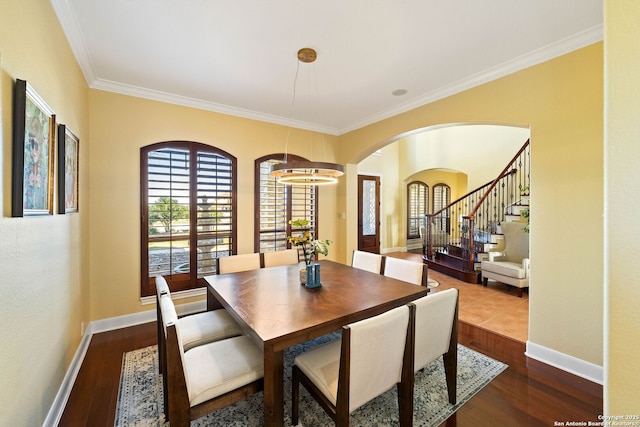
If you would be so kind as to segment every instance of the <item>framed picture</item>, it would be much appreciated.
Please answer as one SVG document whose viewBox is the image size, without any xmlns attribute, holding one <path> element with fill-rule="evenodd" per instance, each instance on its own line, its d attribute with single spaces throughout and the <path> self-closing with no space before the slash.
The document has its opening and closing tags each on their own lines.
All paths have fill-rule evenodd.
<svg viewBox="0 0 640 427">
<path fill-rule="evenodd" d="M 76 135 L 72 132 L 63 124 L 58 124 L 58 131 L 57 139 L 58 147 L 58 214 L 78 212 L 78 176 L 79 153 L 79 140 Z"/>
<path fill-rule="evenodd" d="M 53 185 L 55 130 L 55 114 L 26 81 L 17 79 L 15 84 L 14 115 L 12 197 L 12 217 L 19 217 L 31 215 L 53 215 Z"/>
</svg>

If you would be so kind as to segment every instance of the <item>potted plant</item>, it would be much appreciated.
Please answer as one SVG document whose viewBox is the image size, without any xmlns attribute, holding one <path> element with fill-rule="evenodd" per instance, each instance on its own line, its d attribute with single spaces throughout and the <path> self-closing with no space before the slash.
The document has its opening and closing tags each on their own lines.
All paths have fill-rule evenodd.
<svg viewBox="0 0 640 427">
<path fill-rule="evenodd" d="M 524 209 L 524 210 L 520 212 L 521 218 L 526 219 L 527 224 L 524 228 L 524 231 L 528 233 L 530 232 L 530 208 L 529 206 Z M 527 200 L 527 203 L 530 203 L 529 194 L 530 196 L 530 186 L 528 185 L 523 187 L 520 191 L 521 192 L 521 196 L 526 196 Z"/>
<path fill-rule="evenodd" d="M 306 267 L 311 265 L 317 254 L 328 255 L 328 247 L 332 242 L 329 240 L 314 239 L 309 228 L 309 221 L 306 219 L 295 219 L 288 222 L 298 234 L 294 236 L 292 229 L 292 236 L 287 236 L 287 240 L 295 247 L 301 247 L 304 261 L 305 267 L 301 269 L 300 275 L 301 283 L 306 283 Z"/>
</svg>

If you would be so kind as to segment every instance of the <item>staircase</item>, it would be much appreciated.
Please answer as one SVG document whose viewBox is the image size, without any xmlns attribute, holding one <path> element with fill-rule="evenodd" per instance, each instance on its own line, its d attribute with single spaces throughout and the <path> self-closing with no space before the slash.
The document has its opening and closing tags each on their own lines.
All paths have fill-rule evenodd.
<svg viewBox="0 0 640 427">
<path fill-rule="evenodd" d="M 523 227 L 528 227 L 527 223 L 529 203 L 530 142 L 528 139 L 511 161 L 494 180 L 468 193 L 434 214 L 426 214 L 426 239 L 424 261 L 431 269 L 469 283 L 481 283 L 480 261 L 488 258 L 488 250 L 495 245 L 500 235 L 499 225 L 505 221 L 523 221 Z"/>
</svg>

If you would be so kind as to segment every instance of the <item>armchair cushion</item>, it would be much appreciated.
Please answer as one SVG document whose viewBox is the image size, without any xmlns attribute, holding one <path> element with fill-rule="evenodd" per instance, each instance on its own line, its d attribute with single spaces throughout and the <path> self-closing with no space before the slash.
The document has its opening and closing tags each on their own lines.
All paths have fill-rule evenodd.
<svg viewBox="0 0 640 427">
<path fill-rule="evenodd" d="M 500 275 L 511 277 L 517 279 L 523 279 L 527 277 L 527 272 L 523 264 L 524 263 L 519 263 L 507 261 L 482 261 L 481 266 L 483 273 L 490 272 Z"/>
</svg>

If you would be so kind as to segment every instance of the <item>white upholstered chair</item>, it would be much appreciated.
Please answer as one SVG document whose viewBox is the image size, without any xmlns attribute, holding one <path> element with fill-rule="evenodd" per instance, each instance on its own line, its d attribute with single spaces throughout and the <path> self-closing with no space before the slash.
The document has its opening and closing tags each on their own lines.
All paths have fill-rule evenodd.
<svg viewBox="0 0 640 427">
<path fill-rule="evenodd" d="M 414 373 L 413 367 L 414 319 L 415 306 L 410 305 L 396 308 L 377 316 L 344 326 L 342 330 L 342 338 L 313 349 L 295 358 L 292 374 L 292 423 L 297 426 L 299 411 L 299 383 L 303 385 L 334 421 L 337 426 L 349 426 L 349 414 L 379 395 L 396 386 L 398 394 L 400 426 L 411 426 L 413 419 L 413 395 Z"/>
<path fill-rule="evenodd" d="M 202 344 L 230 337 L 236 336 L 241 334 L 242 330 L 226 310 L 222 309 L 201 312 L 184 316 L 179 319 L 182 333 L 182 341 L 185 351 Z M 164 295 L 171 297 L 168 284 L 163 276 L 156 276 L 155 280 L 156 284 L 157 296 Z"/>
<path fill-rule="evenodd" d="M 177 320 L 181 327 L 182 345 L 185 351 L 197 346 L 235 336 L 241 335 L 242 330 L 225 309 L 218 309 L 184 316 Z M 164 328 L 164 323 L 160 306 L 161 297 L 171 300 L 171 296 L 168 284 L 163 276 L 156 276 L 155 280 L 156 288 L 156 306 L 157 312 L 159 371 L 163 376 L 163 387 L 166 413 L 168 393 L 167 383 L 166 338 Z"/>
<path fill-rule="evenodd" d="M 177 317 L 172 300 L 167 296 L 162 296 L 159 301 L 166 342 L 166 374 L 167 382 L 165 414 L 172 427 L 188 427 L 191 421 L 223 407 L 243 399 L 263 389 L 264 368 L 262 351 L 246 335 L 238 336 L 194 347 L 186 352 L 182 343 L 182 329 Z"/>
<path fill-rule="evenodd" d="M 250 253 L 248 254 L 232 255 L 218 258 L 218 273 L 222 274 L 253 270 L 261 268 L 260 255 L 259 253 Z"/>
<path fill-rule="evenodd" d="M 522 297 L 523 288 L 528 287 L 529 283 L 530 260 L 529 259 L 529 234 L 524 230 L 525 224 L 521 222 L 503 222 L 500 226 L 503 237 L 503 243 L 497 250 L 501 252 L 501 255 L 495 256 L 489 261 L 481 261 L 481 268 L 484 286 L 487 286 L 488 279 L 492 279 L 516 287 L 518 292 L 518 297 Z"/>
<path fill-rule="evenodd" d="M 284 265 L 297 264 L 299 261 L 299 254 L 298 249 L 288 249 L 279 251 L 265 252 L 263 253 L 264 267 L 268 267 Z"/>
<path fill-rule="evenodd" d="M 355 268 L 361 269 L 372 272 L 377 274 L 381 273 L 382 262 L 383 256 L 379 254 L 372 253 L 358 250 L 354 250 L 352 257 L 352 262 L 351 266 Z"/>
<path fill-rule="evenodd" d="M 412 302 L 416 308 L 415 333 L 415 353 L 414 368 L 416 373 L 441 356 L 443 357 L 449 400 L 452 404 L 456 404 L 457 347 L 458 325 L 458 289 L 453 288 L 428 295 Z"/>
<path fill-rule="evenodd" d="M 384 270 L 383 274 L 386 276 L 421 286 L 426 286 L 427 282 L 427 273 L 428 269 L 426 264 L 398 258 L 386 256 L 384 263 Z"/>
</svg>

